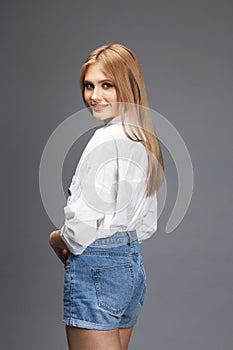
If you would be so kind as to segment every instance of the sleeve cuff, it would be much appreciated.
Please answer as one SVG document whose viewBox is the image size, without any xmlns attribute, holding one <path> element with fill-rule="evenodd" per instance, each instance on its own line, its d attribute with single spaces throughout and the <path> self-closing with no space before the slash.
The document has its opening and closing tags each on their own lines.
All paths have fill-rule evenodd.
<svg viewBox="0 0 233 350">
<path fill-rule="evenodd" d="M 69 251 L 75 255 L 81 255 L 82 253 L 86 248 L 86 246 L 83 246 L 79 244 L 71 239 L 70 238 L 67 233 L 67 229 L 65 225 L 63 225 L 61 229 L 61 231 L 60 236 L 62 240 L 63 240 L 67 247 Z"/>
</svg>

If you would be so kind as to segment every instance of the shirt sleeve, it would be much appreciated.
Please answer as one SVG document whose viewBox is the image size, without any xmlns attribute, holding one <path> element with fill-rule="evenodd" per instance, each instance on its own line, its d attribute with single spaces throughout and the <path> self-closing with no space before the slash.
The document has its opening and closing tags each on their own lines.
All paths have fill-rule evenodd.
<svg viewBox="0 0 233 350">
<path fill-rule="evenodd" d="M 76 255 L 81 254 L 85 249 L 89 245 L 99 237 L 101 233 L 99 232 L 101 222 L 107 214 L 114 215 L 116 205 L 117 183 L 117 149 L 114 139 L 109 135 L 104 135 L 104 141 L 101 132 L 94 134 L 91 140 L 88 144 L 87 150 L 85 149 L 77 168 L 74 185 L 71 189 L 72 194 L 68 201 L 64 209 L 65 219 L 64 225 L 62 226 L 60 235 L 71 252 Z"/>
</svg>

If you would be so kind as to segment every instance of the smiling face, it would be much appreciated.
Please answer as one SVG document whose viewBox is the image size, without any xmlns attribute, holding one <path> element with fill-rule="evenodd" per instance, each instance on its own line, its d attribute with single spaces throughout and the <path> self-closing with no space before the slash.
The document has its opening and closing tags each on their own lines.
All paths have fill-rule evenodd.
<svg viewBox="0 0 233 350">
<path fill-rule="evenodd" d="M 95 64 L 90 64 L 88 68 L 84 77 L 84 98 L 86 103 L 90 108 L 95 119 L 108 121 L 114 117 L 118 115 L 117 101 L 118 102 L 116 89 L 113 83 L 103 72 L 102 67 L 100 63 L 93 63 Z"/>
</svg>

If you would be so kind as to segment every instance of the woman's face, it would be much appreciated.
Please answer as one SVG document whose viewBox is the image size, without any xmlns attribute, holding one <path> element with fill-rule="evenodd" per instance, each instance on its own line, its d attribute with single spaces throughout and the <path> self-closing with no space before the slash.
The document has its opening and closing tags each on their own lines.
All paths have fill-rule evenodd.
<svg viewBox="0 0 233 350">
<path fill-rule="evenodd" d="M 102 71 L 102 67 L 100 63 L 96 63 L 89 65 L 84 78 L 84 98 L 86 103 L 90 108 L 95 119 L 108 121 L 114 117 L 118 115 L 117 93 L 113 83 Z"/>
</svg>

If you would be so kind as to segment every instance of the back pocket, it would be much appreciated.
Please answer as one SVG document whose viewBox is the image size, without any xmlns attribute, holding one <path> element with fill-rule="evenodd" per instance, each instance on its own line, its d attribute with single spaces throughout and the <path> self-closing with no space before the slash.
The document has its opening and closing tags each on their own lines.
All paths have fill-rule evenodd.
<svg viewBox="0 0 233 350">
<path fill-rule="evenodd" d="M 124 310 L 128 305 L 131 299 L 133 292 L 134 279 L 133 272 L 133 268 L 131 263 L 122 265 L 106 267 L 92 268 L 92 274 L 95 286 L 98 302 L 99 307 L 104 309 L 114 314 L 118 313 Z"/>
</svg>

